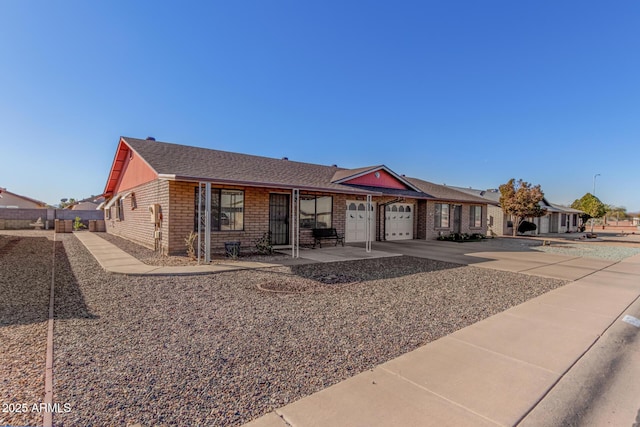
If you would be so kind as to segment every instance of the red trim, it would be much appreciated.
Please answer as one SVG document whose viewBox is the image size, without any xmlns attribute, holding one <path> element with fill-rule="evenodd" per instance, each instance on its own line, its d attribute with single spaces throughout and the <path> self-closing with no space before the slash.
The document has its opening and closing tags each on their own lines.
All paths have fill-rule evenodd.
<svg viewBox="0 0 640 427">
<path fill-rule="evenodd" d="M 104 191 L 104 195 L 108 198 L 119 192 L 156 179 L 158 175 L 156 171 L 139 155 L 129 146 L 122 137 L 119 142 L 106 185 Z"/>
<path fill-rule="evenodd" d="M 375 187 L 398 189 L 408 189 L 410 188 L 401 182 L 392 175 L 383 169 L 379 169 L 379 170 L 342 182 L 343 184 L 347 184 L 361 185 Z"/>
</svg>

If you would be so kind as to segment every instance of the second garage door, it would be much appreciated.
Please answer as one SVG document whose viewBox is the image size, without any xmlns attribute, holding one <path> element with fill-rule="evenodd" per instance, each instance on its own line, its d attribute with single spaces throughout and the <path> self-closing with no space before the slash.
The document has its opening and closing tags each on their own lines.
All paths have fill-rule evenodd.
<svg viewBox="0 0 640 427">
<path fill-rule="evenodd" d="M 414 209 L 413 204 L 395 203 L 390 205 L 386 206 L 385 225 L 385 236 L 386 240 L 404 240 L 413 239 L 413 231 Z"/>
</svg>

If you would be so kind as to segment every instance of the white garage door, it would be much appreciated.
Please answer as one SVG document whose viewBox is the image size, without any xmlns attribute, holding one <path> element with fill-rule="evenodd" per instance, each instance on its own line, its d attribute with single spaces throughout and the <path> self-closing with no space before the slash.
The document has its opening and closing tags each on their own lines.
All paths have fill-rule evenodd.
<svg viewBox="0 0 640 427">
<path fill-rule="evenodd" d="M 346 221 L 345 242 L 361 242 L 366 241 L 366 202 L 362 201 L 347 201 L 346 206 Z M 371 230 L 370 234 L 372 242 L 375 239 L 375 207 L 372 205 L 371 220 Z"/>
<path fill-rule="evenodd" d="M 413 239 L 413 231 L 414 209 L 412 204 L 395 203 L 390 205 L 386 206 L 385 231 L 386 240 L 402 240 Z"/>
</svg>

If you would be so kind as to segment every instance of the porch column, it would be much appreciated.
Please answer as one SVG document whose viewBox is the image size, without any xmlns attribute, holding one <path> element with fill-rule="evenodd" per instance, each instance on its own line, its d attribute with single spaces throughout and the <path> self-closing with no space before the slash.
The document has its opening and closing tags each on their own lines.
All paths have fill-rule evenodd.
<svg viewBox="0 0 640 427">
<path fill-rule="evenodd" d="M 198 264 L 202 262 L 210 264 L 211 258 L 211 183 L 209 182 L 199 182 L 198 201 L 198 239 L 197 252 Z"/>
<path fill-rule="evenodd" d="M 299 258 L 299 237 L 300 233 L 299 226 L 299 216 L 300 204 L 299 189 L 293 189 L 292 192 L 291 210 L 290 221 L 291 238 L 292 254 L 292 258 Z"/>
<path fill-rule="evenodd" d="M 372 243 L 371 238 L 371 233 L 373 224 L 372 223 L 372 196 L 369 194 L 367 194 L 366 199 L 366 212 L 365 233 L 366 237 L 365 244 L 366 252 L 369 253 L 371 252 L 371 247 Z"/>
</svg>

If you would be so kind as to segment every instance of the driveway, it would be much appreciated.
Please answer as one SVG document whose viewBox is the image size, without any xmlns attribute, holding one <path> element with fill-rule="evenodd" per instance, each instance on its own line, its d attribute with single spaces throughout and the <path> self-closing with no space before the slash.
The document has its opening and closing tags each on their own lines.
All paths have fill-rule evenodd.
<svg viewBox="0 0 640 427">
<path fill-rule="evenodd" d="M 567 280 L 576 280 L 617 263 L 615 260 L 611 260 L 543 252 L 533 248 L 542 245 L 540 240 L 520 238 L 498 238 L 476 242 L 461 243 L 431 240 L 415 240 L 396 242 L 392 241 L 374 242 L 372 247 L 378 251 L 405 255 L 485 268 Z M 364 248 L 364 244 L 354 244 L 353 246 Z"/>
</svg>

